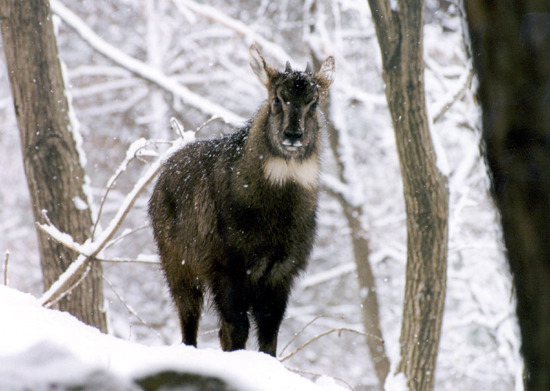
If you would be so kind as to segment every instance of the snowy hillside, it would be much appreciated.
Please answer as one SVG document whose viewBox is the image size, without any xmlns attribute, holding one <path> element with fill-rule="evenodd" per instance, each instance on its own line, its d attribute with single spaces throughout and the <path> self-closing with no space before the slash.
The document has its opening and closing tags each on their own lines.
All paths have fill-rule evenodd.
<svg viewBox="0 0 550 391">
<path fill-rule="evenodd" d="M 68 389 L 77 385 L 88 384 L 86 389 L 103 390 L 142 390 L 133 380 L 149 377 L 153 374 L 170 371 L 188 374 L 196 374 L 221 380 L 210 379 L 214 387 L 210 388 L 201 386 L 201 389 L 224 389 L 264 391 L 277 390 L 299 390 L 304 391 L 343 390 L 330 379 L 324 378 L 315 384 L 289 371 L 278 361 L 264 354 L 250 351 L 242 351 L 227 353 L 210 349 L 195 349 L 180 345 L 168 347 L 151 347 L 118 339 L 101 333 L 95 329 L 83 324 L 69 314 L 42 308 L 32 296 L 0 285 L 0 311 L 2 318 L 0 329 L 0 389 L 4 391 L 29 390 L 51 390 L 54 384 L 56 390 Z M 219 386 L 226 382 L 227 388 Z"/>
</svg>

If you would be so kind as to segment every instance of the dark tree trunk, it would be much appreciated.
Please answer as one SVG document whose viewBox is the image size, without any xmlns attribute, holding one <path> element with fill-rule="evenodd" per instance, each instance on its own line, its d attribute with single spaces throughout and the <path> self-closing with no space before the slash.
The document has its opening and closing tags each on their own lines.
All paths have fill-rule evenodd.
<svg viewBox="0 0 550 391">
<path fill-rule="evenodd" d="M 48 0 L 1 0 L 0 5 L 3 43 L 7 61 L 11 88 L 20 135 L 25 171 L 30 192 L 35 221 L 44 223 L 43 210 L 58 229 L 71 235 L 75 241 L 83 243 L 89 237 L 92 224 L 90 209 L 82 209 L 80 199 L 86 203 L 87 198 L 83 191 L 85 174 L 80 162 L 69 118 L 69 110 Z M 102 270 L 100 263 L 91 262 L 91 270 L 78 287 L 58 303 L 58 308 L 71 313 L 86 323 L 106 332 L 106 318 L 103 311 Z M 45 288 L 49 287 L 78 255 L 38 231 L 41 263 Z"/>
<path fill-rule="evenodd" d="M 393 11 L 387 0 L 368 0 L 382 54 L 383 74 L 386 85 L 386 95 L 394 128 L 402 176 L 407 217 L 407 257 L 406 280 L 401 338 L 401 359 L 396 372 L 405 374 L 410 390 L 433 390 L 435 369 L 441 330 L 445 297 L 448 235 L 448 190 L 446 177 L 438 170 L 425 107 L 423 45 L 424 2 L 420 0 L 398 0 L 398 11 Z"/>
<path fill-rule="evenodd" d="M 513 275 L 517 298 L 517 309 L 522 339 L 522 352 L 526 367 L 526 390 L 550 390 L 550 21 L 550 4 L 547 0 L 485 1 L 465 1 L 473 54 L 474 65 L 479 81 L 478 95 L 483 111 L 483 131 L 484 151 L 489 167 L 494 198 L 500 213 L 508 259 Z"/>
</svg>

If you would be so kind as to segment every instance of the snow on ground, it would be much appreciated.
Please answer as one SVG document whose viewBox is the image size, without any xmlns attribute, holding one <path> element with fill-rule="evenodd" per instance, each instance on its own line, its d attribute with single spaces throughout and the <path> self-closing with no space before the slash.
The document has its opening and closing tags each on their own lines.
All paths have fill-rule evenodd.
<svg viewBox="0 0 550 391">
<path fill-rule="evenodd" d="M 163 371 L 171 370 L 220 378 L 235 390 L 267 391 L 274 390 L 333 391 L 344 390 L 327 378 L 316 384 L 289 371 L 277 360 L 265 354 L 251 351 L 224 352 L 211 349 L 196 349 L 182 345 L 153 347 L 126 341 L 101 333 L 95 328 L 85 325 L 69 314 L 41 307 L 33 296 L 0 285 L 0 312 L 2 320 L 0 327 L 0 389 L 5 391 L 26 390 L 49 390 L 54 383 L 57 389 L 89 379 L 96 381 L 99 376 L 113 386 L 118 385 L 119 389 L 130 390 L 139 389 L 132 380 Z M 89 389 L 101 389 L 100 385 Z"/>
</svg>

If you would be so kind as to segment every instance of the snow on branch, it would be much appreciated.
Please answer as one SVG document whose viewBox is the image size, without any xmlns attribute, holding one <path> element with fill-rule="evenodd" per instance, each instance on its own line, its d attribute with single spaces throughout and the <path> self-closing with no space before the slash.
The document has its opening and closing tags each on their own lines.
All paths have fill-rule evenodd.
<svg viewBox="0 0 550 391">
<path fill-rule="evenodd" d="M 126 69 L 138 77 L 156 85 L 166 91 L 181 99 L 184 103 L 194 107 L 209 115 L 216 115 L 221 117 L 228 123 L 235 126 L 241 125 L 245 119 L 229 110 L 194 93 L 160 71 L 126 54 L 108 43 L 87 26 L 84 21 L 57 0 L 51 0 L 51 8 L 53 12 L 61 18 L 63 22 L 76 31 L 79 36 L 95 50 L 120 66 Z"/>
<path fill-rule="evenodd" d="M 149 154 L 145 148 L 146 148 L 154 144 L 162 143 L 164 141 L 151 140 L 147 140 L 144 138 L 140 138 L 132 143 L 127 150 L 125 159 L 121 163 L 115 172 L 107 182 L 106 191 L 101 201 L 98 213 L 97 212 L 96 222 L 93 227 L 91 236 L 93 240 L 100 220 L 104 205 L 108 195 L 116 183 L 118 179 L 126 170 L 131 161 L 135 158 Z M 183 137 L 183 133 L 177 133 L 182 137 Z"/>
<path fill-rule="evenodd" d="M 49 306 L 56 302 L 79 281 L 87 271 L 92 260 L 98 260 L 98 256 L 104 248 L 108 246 L 138 198 L 147 186 L 157 175 L 166 159 L 182 147 L 195 139 L 195 132 L 184 132 L 183 137 L 174 141 L 169 149 L 151 165 L 145 173 L 136 183 L 133 188 L 126 196 L 114 217 L 103 232 L 95 239 L 91 238 L 83 244 L 76 243 L 71 236 L 60 231 L 50 223 L 44 224 L 37 224 L 39 228 L 48 234 L 54 239 L 72 249 L 79 254 L 77 258 L 39 300 L 42 305 Z M 153 263 L 150 257 L 145 256 L 137 261 Z M 135 151 L 136 142 L 129 149 Z M 117 260 L 122 262 L 127 260 Z"/>
<path fill-rule="evenodd" d="M 232 18 L 221 12 L 217 8 L 204 4 L 200 4 L 190 0 L 174 0 L 175 4 L 182 13 L 187 9 L 204 18 L 210 21 L 221 25 L 235 32 L 239 35 L 244 37 L 249 44 L 254 43 L 258 44 L 263 50 L 264 54 L 267 53 L 276 59 L 281 63 L 285 63 L 292 58 L 282 47 L 266 39 L 252 29 L 244 23 L 236 19 Z"/>
</svg>

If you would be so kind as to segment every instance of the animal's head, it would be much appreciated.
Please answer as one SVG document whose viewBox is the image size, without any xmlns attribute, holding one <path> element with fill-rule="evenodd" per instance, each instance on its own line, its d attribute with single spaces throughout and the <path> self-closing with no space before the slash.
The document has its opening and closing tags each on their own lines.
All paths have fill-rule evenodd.
<svg viewBox="0 0 550 391">
<path fill-rule="evenodd" d="M 255 46 L 251 46 L 249 51 L 251 68 L 268 91 L 268 104 L 269 115 L 266 130 L 271 150 L 277 156 L 288 158 L 305 158 L 315 150 L 319 139 L 320 118 L 318 113 L 319 103 L 326 98 L 333 77 L 334 67 L 334 57 L 328 57 L 322 64 L 320 70 L 314 74 L 309 63 L 304 71 L 293 70 L 288 61 L 284 72 L 279 71 L 267 65 L 265 61 Z"/>
</svg>

